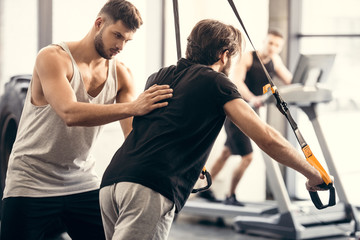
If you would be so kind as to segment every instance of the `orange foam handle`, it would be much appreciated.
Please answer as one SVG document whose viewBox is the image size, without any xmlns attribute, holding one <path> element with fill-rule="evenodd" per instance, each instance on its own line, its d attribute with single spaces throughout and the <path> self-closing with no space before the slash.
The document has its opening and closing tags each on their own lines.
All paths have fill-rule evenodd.
<svg viewBox="0 0 360 240">
<path fill-rule="evenodd" d="M 267 93 L 269 90 L 270 88 L 273 94 L 275 93 L 275 89 L 273 87 L 272 88 L 270 84 L 267 84 L 263 86 L 263 94 Z"/>
<path fill-rule="evenodd" d="M 307 144 L 306 146 L 302 148 L 302 150 L 305 156 L 307 161 L 314 167 L 318 170 L 322 178 L 327 185 L 332 182 L 331 178 L 313 154 L 309 146 Z"/>
</svg>

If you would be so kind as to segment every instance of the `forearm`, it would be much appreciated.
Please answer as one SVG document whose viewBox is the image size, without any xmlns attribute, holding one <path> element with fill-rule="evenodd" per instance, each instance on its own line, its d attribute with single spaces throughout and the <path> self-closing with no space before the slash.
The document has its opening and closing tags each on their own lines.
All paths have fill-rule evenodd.
<svg viewBox="0 0 360 240">
<path fill-rule="evenodd" d="M 64 121 L 69 126 L 92 126 L 101 125 L 133 116 L 138 116 L 147 114 L 155 109 L 167 106 L 168 102 L 161 101 L 172 97 L 172 89 L 170 89 L 168 85 L 154 85 L 139 95 L 136 101 L 112 104 L 94 104 L 77 102 L 75 97 L 64 97 L 65 100 L 60 99 L 59 96 L 56 98 L 49 98 L 51 100 L 50 104 L 56 112 Z"/>
<path fill-rule="evenodd" d="M 102 105 L 98 104 L 92 104 L 86 103 L 74 102 L 58 113 L 60 116 L 68 126 L 89 126 L 87 127 L 102 125 L 112 122 L 131 117 L 134 115 L 133 107 L 131 102 L 127 103 L 107 104 Z"/>
<path fill-rule="evenodd" d="M 235 99 L 225 104 L 224 109 L 228 117 L 248 136 L 265 152 L 276 161 L 297 171 L 304 175 L 308 179 L 311 186 L 315 186 L 323 182 L 319 172 L 308 163 L 305 159 L 280 133 L 270 126 L 262 121 L 256 113 L 241 99 Z"/>
<path fill-rule="evenodd" d="M 267 125 L 267 132 L 266 141 L 259 141 L 258 146 L 272 158 L 278 162 L 299 172 L 307 178 L 312 178 L 318 174 L 317 170 L 310 165 L 305 159 L 305 157 L 300 154 L 281 134 L 271 127 Z"/>
</svg>

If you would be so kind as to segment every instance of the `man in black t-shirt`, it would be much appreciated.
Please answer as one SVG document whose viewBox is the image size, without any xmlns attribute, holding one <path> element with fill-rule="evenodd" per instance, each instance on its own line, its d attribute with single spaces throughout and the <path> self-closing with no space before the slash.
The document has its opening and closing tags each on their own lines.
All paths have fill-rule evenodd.
<svg viewBox="0 0 360 240">
<path fill-rule="evenodd" d="M 179 212 L 185 203 L 198 178 L 224 122 L 226 116 L 251 138 L 267 153 L 274 159 L 283 164 L 293 168 L 308 178 L 307 186 L 310 191 L 316 185 L 323 183 L 319 173 L 275 130 L 259 119 L 257 115 L 241 97 L 236 87 L 227 77 L 233 58 L 241 52 L 242 39 L 240 31 L 233 27 L 214 20 L 201 20 L 193 29 L 188 39 L 186 54 L 186 59 L 180 59 L 176 66 L 165 67 L 149 77 L 146 88 L 154 84 L 168 84 L 173 90 L 173 97 L 168 100 L 168 106 L 154 111 L 144 116 L 133 118 L 133 129 L 122 146 L 115 154 L 103 176 L 100 194 L 100 201 L 104 226 L 107 239 L 166 239 L 174 216 L 174 212 Z"/>
</svg>

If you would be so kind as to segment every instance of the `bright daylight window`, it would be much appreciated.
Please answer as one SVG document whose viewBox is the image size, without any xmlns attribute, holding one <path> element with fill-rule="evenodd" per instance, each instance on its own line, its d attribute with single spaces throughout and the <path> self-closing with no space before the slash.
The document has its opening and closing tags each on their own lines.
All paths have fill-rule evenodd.
<svg viewBox="0 0 360 240">
<path fill-rule="evenodd" d="M 300 43 L 300 52 L 309 53 L 335 53 L 336 57 L 332 71 L 327 82 L 334 92 L 338 105 L 339 110 L 342 108 L 360 109 L 360 98 L 357 91 L 360 89 L 360 60 L 359 56 L 360 52 L 360 11 L 360 1 L 356 0 L 345 0 L 340 2 L 336 0 L 319 0 L 315 1 L 309 0 L 304 0 L 302 7 L 302 23 Z"/>
<path fill-rule="evenodd" d="M 348 196 L 351 202 L 359 204 L 359 194 L 352 191 L 350 186 L 355 182 L 359 175 L 360 169 L 359 158 L 357 152 L 357 140 L 360 133 L 360 127 L 357 125 L 360 120 L 360 96 L 358 92 L 360 88 L 360 60 L 359 56 L 360 52 L 360 1 L 356 0 L 346 0 L 342 1 L 334 0 L 302 0 L 301 31 L 299 36 L 300 46 L 300 52 L 307 54 L 336 54 L 335 62 L 328 78 L 324 84 L 332 89 L 335 100 L 328 104 L 323 104 L 318 108 L 319 118 L 326 140 Z M 308 118 L 300 115 L 299 125 L 304 126 Z M 309 127 L 303 129 L 311 131 L 312 127 L 309 123 Z M 314 153 L 320 153 L 320 148 L 314 150 Z M 305 136 L 311 133 L 305 132 Z"/>
</svg>

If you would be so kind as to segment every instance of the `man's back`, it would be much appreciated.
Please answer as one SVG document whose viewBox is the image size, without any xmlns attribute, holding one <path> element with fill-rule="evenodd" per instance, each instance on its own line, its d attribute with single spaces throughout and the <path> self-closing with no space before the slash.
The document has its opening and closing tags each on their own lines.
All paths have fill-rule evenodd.
<svg viewBox="0 0 360 240">
<path fill-rule="evenodd" d="M 142 117 L 135 117 L 133 123 L 133 129 L 123 145 L 115 155 L 113 160 L 104 175 L 102 186 L 111 184 L 114 180 L 119 181 L 135 181 L 155 190 L 175 202 L 178 210 L 182 207 L 191 189 L 194 185 L 200 172 L 206 161 L 212 146 L 221 128 L 225 118 L 223 107 L 224 103 L 240 96 L 235 87 L 224 74 L 216 72 L 209 67 L 197 64 L 193 64 L 187 60 L 181 59 L 177 66 L 162 69 L 157 73 L 152 75 L 148 80 L 147 87 L 153 84 L 168 84 L 173 90 L 173 97 L 169 101 L 169 105 L 165 108 L 156 110 Z"/>
</svg>

